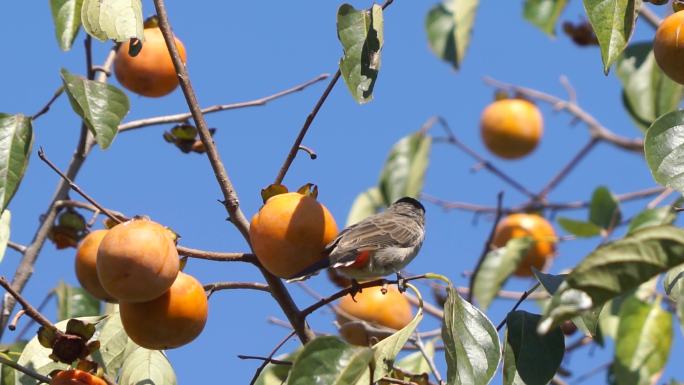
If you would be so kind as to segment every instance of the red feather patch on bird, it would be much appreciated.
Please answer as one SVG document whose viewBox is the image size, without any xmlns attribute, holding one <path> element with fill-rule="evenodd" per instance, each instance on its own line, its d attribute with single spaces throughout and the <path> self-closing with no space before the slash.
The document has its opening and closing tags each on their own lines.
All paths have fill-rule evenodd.
<svg viewBox="0 0 684 385">
<path fill-rule="evenodd" d="M 354 262 L 350 265 L 347 267 L 352 268 L 361 268 L 367 265 L 370 259 L 371 255 L 371 251 L 367 250 L 363 250 L 365 251 L 360 251 L 357 255 Z"/>
</svg>

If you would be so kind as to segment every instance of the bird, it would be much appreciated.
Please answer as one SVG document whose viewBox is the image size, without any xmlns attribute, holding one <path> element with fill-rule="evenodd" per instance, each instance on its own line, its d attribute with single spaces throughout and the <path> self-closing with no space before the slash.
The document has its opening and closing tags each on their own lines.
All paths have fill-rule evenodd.
<svg viewBox="0 0 684 385">
<path fill-rule="evenodd" d="M 400 279 L 400 271 L 414 259 L 422 246 L 425 235 L 425 208 L 419 201 L 411 197 L 403 197 L 391 204 L 387 210 L 370 216 L 342 230 L 337 237 L 324 247 L 322 259 L 289 278 L 288 282 L 299 281 L 309 278 L 325 268 L 333 268 L 343 275 L 355 281 L 382 277 L 392 274 L 397 274 Z"/>
</svg>

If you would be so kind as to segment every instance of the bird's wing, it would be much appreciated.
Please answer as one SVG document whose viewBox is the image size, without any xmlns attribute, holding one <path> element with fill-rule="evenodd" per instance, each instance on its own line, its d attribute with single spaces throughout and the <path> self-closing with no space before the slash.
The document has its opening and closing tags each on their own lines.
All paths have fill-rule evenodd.
<svg viewBox="0 0 684 385">
<path fill-rule="evenodd" d="M 387 247 L 405 248 L 416 244 L 423 235 L 420 228 L 404 218 L 396 218 L 382 213 L 367 219 L 346 229 L 333 241 L 327 246 L 332 266 L 347 266 L 355 261 L 360 251 L 373 251 Z"/>
</svg>

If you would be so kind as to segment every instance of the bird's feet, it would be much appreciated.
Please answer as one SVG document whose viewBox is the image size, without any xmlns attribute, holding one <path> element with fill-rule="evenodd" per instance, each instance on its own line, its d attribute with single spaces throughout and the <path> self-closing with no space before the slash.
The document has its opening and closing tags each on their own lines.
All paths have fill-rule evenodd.
<svg viewBox="0 0 684 385">
<path fill-rule="evenodd" d="M 361 287 L 356 279 L 351 279 L 351 283 L 350 288 L 351 289 L 350 293 L 351 297 L 354 302 L 357 302 L 355 298 L 356 295 L 362 292 L 362 287 Z"/>
<path fill-rule="evenodd" d="M 402 293 L 406 291 L 407 287 L 407 282 L 406 280 L 400 272 L 397 272 L 396 274 L 397 282 L 397 286 L 398 290 Z"/>
</svg>

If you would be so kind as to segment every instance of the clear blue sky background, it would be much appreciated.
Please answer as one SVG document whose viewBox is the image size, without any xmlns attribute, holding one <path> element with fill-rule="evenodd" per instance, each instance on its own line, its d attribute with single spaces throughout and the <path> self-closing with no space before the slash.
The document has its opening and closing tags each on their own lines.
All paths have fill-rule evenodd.
<svg viewBox="0 0 684 385">
<path fill-rule="evenodd" d="M 553 40 L 522 19 L 522 1 L 484 1 L 479 9 L 472 41 L 460 72 L 437 59 L 428 49 L 424 27 L 425 14 L 437 2 L 398 0 L 385 12 L 385 45 L 373 103 L 357 106 L 342 82 L 335 88 L 304 142 L 320 155 L 315 162 L 299 155 L 285 181 L 292 189 L 309 181 L 320 185 L 320 198 L 342 226 L 355 195 L 376 183 L 389 147 L 398 139 L 414 131 L 432 115 L 445 116 L 460 139 L 484 155 L 478 125 L 480 110 L 492 100 L 493 90 L 481 82 L 484 75 L 565 96 L 558 77 L 565 73 L 578 91 L 579 102 L 603 124 L 618 133 L 631 137 L 641 135 L 621 106 L 619 83 L 613 74 L 604 77 L 598 48 L 577 48 L 563 34 Z M 325 72 L 334 72 L 341 53 L 334 26 L 338 1 L 303 0 L 286 2 L 167 2 L 173 27 L 187 47 L 189 71 L 202 105 L 251 100 L 287 88 Z M 145 214 L 181 233 L 183 245 L 211 250 L 247 251 L 247 247 L 217 202 L 220 192 L 205 156 L 183 154 L 162 140 L 163 127 L 152 127 L 119 135 L 108 151 L 95 150 L 81 171 L 77 182 L 106 206 L 130 214 Z M 247 291 L 223 291 L 211 297 L 209 322 L 203 334 L 192 344 L 168 352 L 181 383 L 247 383 L 258 363 L 238 360 L 236 354 L 266 354 L 288 331 L 266 322 L 267 316 L 285 317 L 267 293 Z M 272 181 L 302 123 L 325 86 L 323 82 L 305 91 L 260 107 L 209 115 L 209 124 L 217 129 L 216 142 L 241 199 L 243 209 L 250 218 L 262 204 L 258 191 Z M 6 2 L 0 40 L 5 49 L 1 69 L 0 111 L 11 113 L 37 111 L 60 85 L 59 67 L 84 74 L 82 32 L 71 52 L 61 53 L 55 41 L 48 2 Z M 427 241 L 410 271 L 444 273 L 460 285 L 468 285 L 461 272 L 472 270 L 491 226 L 487 217 L 474 224 L 471 213 L 445 212 L 427 203 Z M 505 204 L 520 204 L 524 199 L 486 171 L 470 172 L 473 161 L 454 148 L 439 143 L 433 147 L 424 192 L 446 199 L 493 205 L 497 191 L 506 190 Z M 618 194 L 654 185 L 642 157 L 601 144 L 551 196 L 553 201 L 588 199 L 596 186 L 605 185 Z M 517 161 L 493 161 L 532 190 L 538 190 L 589 138 L 584 125 L 570 125 L 570 117 L 541 104 L 546 123 L 544 139 L 531 157 Z M 33 155 L 24 181 L 12 204 L 12 240 L 29 243 L 59 179 Z M 44 146 L 51 159 L 64 168 L 78 140 L 79 120 L 63 97 L 35 124 L 36 146 Z M 74 250 L 57 251 L 49 242 L 44 248 L 25 294 L 35 304 L 61 280 L 77 284 L 73 269 Z M 205 283 L 224 280 L 261 281 L 258 271 L 252 265 L 191 260 L 186 270 Z M 182 112 L 187 109 L 180 90 L 162 99 L 149 99 L 130 94 L 132 109 L 126 120 Z M 563 242 L 551 271 L 556 273 L 577 263 L 599 240 Z M 567 364 L 578 375 L 612 359 L 612 345 L 604 350 L 579 350 Z M 684 378 L 684 370 L 676 363 L 684 351 L 678 325 L 675 342 L 663 379 Z M 316 330 L 331 332 L 333 316 L 326 309 L 309 320 Z M 12 276 L 20 256 L 10 250 L 0 266 L 0 275 Z M 584 14 L 580 1 L 571 1 L 562 19 L 576 21 Z M 501 301 L 487 313 L 497 324 L 513 303 Z M 652 27 L 640 20 L 633 41 L 652 39 Z M 308 283 L 322 294 L 334 290 L 322 275 Z M 294 285 L 289 286 L 300 307 L 313 300 Z M 110 45 L 97 43 L 94 60 L 101 63 Z M 515 278 L 507 287 L 524 290 L 532 282 Z M 627 217 L 646 204 L 640 202 L 623 206 Z M 428 317 L 421 327 L 422 331 L 439 326 Z M 153 14 L 152 1 L 143 1 L 145 16 Z M 605 383 L 602 373 L 586 383 Z M 587 216 L 583 211 L 568 214 L 581 220 Z M 292 340 L 282 351 L 294 350 L 298 344 Z M 369 2 L 353 1 L 356 7 L 367 7 Z M 539 311 L 532 302 L 523 308 Z M 46 313 L 54 316 L 53 304 Z"/>
</svg>

